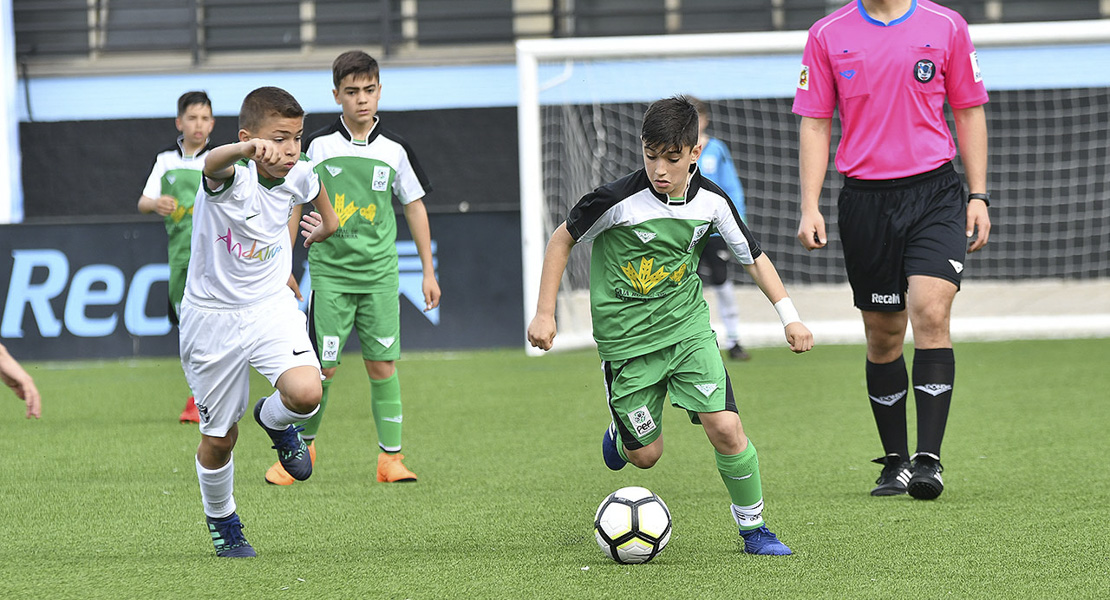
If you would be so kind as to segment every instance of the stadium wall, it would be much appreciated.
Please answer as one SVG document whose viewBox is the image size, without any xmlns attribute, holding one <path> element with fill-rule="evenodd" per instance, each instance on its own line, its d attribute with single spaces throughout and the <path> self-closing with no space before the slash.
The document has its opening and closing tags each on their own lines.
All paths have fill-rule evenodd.
<svg viewBox="0 0 1110 600">
<path fill-rule="evenodd" d="M 158 222 L 87 222 L 83 223 L 0 225 L 0 276 L 3 298 L 0 319 L 0 338 L 26 359 L 95 359 L 140 356 L 177 356 L 178 349 L 177 331 L 169 324 L 165 228 Z M 440 308 L 430 313 L 423 313 L 420 266 L 411 241 L 399 240 L 402 336 L 404 349 L 449 349 L 511 346 L 520 344 L 521 305 L 518 214 L 504 211 L 469 214 L 442 214 L 433 217 L 433 240 L 443 300 Z M 306 251 L 300 246 L 294 251 L 294 272 L 307 294 Z M 398 230 L 408 233 L 401 216 Z M 347 350 L 359 347 L 352 338 Z"/>
</svg>

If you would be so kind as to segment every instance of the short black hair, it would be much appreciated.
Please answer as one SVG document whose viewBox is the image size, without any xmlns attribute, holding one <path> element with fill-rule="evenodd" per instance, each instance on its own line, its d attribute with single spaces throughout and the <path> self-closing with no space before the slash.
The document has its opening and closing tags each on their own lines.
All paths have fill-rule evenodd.
<svg viewBox="0 0 1110 600">
<path fill-rule="evenodd" d="M 688 96 L 678 95 L 673 97 L 655 101 L 649 106 L 644 115 L 641 132 L 641 138 L 645 146 L 656 149 L 662 152 L 679 151 L 687 147 L 694 148 L 699 140 L 698 111 Z"/>
<path fill-rule="evenodd" d="M 186 111 L 190 106 L 199 104 L 211 108 L 211 101 L 205 91 L 189 91 L 180 96 L 177 103 L 177 117 L 183 116 Z"/>
<path fill-rule="evenodd" d="M 272 116 L 277 116 L 287 118 L 303 117 L 305 113 L 303 109 L 290 93 L 280 88 L 267 86 L 255 89 L 247 95 L 242 104 L 239 116 L 239 128 L 253 132 L 257 131 L 265 119 Z"/>
<path fill-rule="evenodd" d="M 352 74 L 365 75 L 371 79 L 379 78 L 379 67 L 377 61 L 370 55 L 360 50 L 350 50 L 338 56 L 333 62 L 332 66 L 334 89 L 338 90 L 341 82 L 345 77 Z"/>
</svg>

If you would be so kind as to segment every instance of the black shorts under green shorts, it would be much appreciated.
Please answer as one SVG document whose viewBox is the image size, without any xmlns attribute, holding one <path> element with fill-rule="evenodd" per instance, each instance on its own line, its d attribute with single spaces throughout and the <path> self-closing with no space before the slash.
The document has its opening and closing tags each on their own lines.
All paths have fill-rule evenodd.
<svg viewBox="0 0 1110 600">
<path fill-rule="evenodd" d="M 664 403 L 669 394 L 672 405 L 686 410 L 692 423 L 701 423 L 698 414 L 726 410 L 738 412 L 728 375 L 723 363 L 714 333 L 708 330 L 705 335 L 685 340 L 645 355 L 618 361 L 602 361 L 609 407 L 621 441 L 626 448 L 634 450 L 650 444 L 661 435 Z"/>
<path fill-rule="evenodd" d="M 309 333 L 323 368 L 331 368 L 340 364 L 340 354 L 352 329 L 355 329 L 361 346 L 363 359 L 377 361 L 393 361 L 400 358 L 400 313 L 399 297 L 397 291 L 356 294 L 313 290 L 309 304 Z"/>
</svg>

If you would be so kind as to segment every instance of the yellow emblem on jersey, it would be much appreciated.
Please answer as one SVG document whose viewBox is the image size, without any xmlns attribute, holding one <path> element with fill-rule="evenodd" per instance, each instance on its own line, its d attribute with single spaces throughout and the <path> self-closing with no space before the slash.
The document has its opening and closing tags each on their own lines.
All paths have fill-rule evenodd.
<svg viewBox="0 0 1110 600">
<path fill-rule="evenodd" d="M 620 268 L 628 278 L 635 290 L 642 294 L 646 294 L 660 282 L 667 278 L 670 274 L 662 266 L 653 273 L 652 270 L 654 259 L 641 258 L 639 269 L 634 268 L 630 261 L 627 265 Z"/>
<path fill-rule="evenodd" d="M 670 277 L 675 283 L 680 283 L 685 275 L 687 268 L 687 266 L 684 262 L 680 267 L 680 268 L 671 274 Z"/>
<path fill-rule="evenodd" d="M 169 215 L 172 220 L 176 223 L 180 223 L 187 214 L 192 214 L 193 210 L 193 207 L 189 207 L 187 208 L 179 204 L 178 204 L 173 211 Z"/>
<path fill-rule="evenodd" d="M 334 208 L 339 221 L 340 227 L 343 227 L 345 224 L 354 213 L 358 211 L 357 206 L 352 202 L 348 204 L 345 200 L 345 194 L 339 194 L 335 194 Z"/>
<path fill-rule="evenodd" d="M 368 221 L 373 222 L 375 218 L 376 214 L 377 206 L 372 204 L 359 210 L 364 219 Z"/>
</svg>

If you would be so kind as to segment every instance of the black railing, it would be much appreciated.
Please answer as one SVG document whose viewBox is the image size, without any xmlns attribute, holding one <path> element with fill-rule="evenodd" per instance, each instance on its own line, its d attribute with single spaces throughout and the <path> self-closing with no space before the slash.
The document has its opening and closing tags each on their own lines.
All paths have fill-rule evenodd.
<svg viewBox="0 0 1110 600">
<path fill-rule="evenodd" d="M 405 48 L 510 44 L 519 38 L 625 35 L 803 29 L 848 0 L 525 0 L 204 0 L 12 0 L 17 57 L 21 63 L 55 59 L 160 52 L 188 54 L 195 65 L 218 53 L 258 50 L 302 50 L 313 47 L 372 46 L 387 58 Z M 1051 2 L 1028 0 L 941 0 L 943 4 L 960 11 L 970 23 L 1100 18 L 1106 16 L 1099 0 L 1055 0 Z"/>
</svg>

